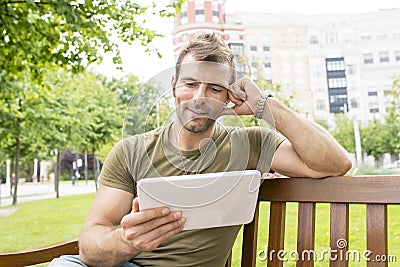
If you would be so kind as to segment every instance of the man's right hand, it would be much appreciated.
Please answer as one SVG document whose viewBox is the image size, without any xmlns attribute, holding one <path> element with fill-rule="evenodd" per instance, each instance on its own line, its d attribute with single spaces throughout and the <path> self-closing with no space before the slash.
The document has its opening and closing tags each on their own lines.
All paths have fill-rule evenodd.
<svg viewBox="0 0 400 267">
<path fill-rule="evenodd" d="M 181 211 L 171 211 L 166 207 L 161 207 L 139 211 L 138 199 L 134 198 L 132 205 L 132 211 L 121 219 L 121 226 L 124 231 L 124 236 L 134 249 L 138 250 L 138 254 L 142 251 L 151 251 L 158 247 L 164 240 L 182 231 L 183 228 L 186 221 L 182 216 Z"/>
</svg>

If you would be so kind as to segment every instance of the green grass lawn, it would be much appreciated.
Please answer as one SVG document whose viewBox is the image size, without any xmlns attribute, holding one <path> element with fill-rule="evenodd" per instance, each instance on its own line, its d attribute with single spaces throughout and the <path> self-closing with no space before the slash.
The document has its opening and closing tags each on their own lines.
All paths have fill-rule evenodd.
<svg viewBox="0 0 400 267">
<path fill-rule="evenodd" d="M 19 209 L 7 218 L 0 218 L 0 252 L 7 252 L 32 248 L 62 241 L 77 237 L 85 219 L 94 194 L 81 195 L 64 197 L 57 199 L 50 199 L 24 203 L 17 205 Z M 350 205 L 350 232 L 349 249 L 364 252 L 366 239 L 365 234 L 366 225 L 365 218 L 365 205 Z M 400 206 L 389 206 L 388 212 L 389 230 L 389 255 L 397 256 L 397 263 L 389 263 L 389 266 L 400 266 Z M 322 250 L 329 250 L 329 204 L 318 204 L 316 218 L 316 252 L 319 256 Z M 297 224 L 297 204 L 288 203 L 287 208 L 286 221 L 285 251 L 296 251 Z M 261 203 L 260 208 L 260 220 L 258 244 L 258 250 L 267 250 L 269 211 L 269 203 Z M 234 246 L 233 253 L 233 266 L 240 266 L 241 243 L 242 237 L 240 233 Z M 315 267 L 329 266 L 329 258 L 316 262 Z M 366 266 L 365 261 L 350 262 L 349 266 Z M 295 266 L 295 262 L 289 259 L 284 266 Z M 257 266 L 266 266 L 266 262 L 258 259 Z"/>
<path fill-rule="evenodd" d="M 350 213 L 348 250 L 356 250 L 362 253 L 366 250 L 366 217 L 365 219 L 366 210 L 365 205 L 358 204 L 356 205 L 350 205 L 349 211 Z M 329 220 L 329 204 L 317 204 L 316 213 L 316 229 L 315 252 L 318 259 L 322 257 L 324 250 L 329 251 L 330 246 L 329 233 L 330 229 Z M 297 233 L 297 203 L 287 203 L 285 234 L 285 250 L 288 255 L 284 258 L 289 260 L 283 264 L 286 267 L 294 267 L 297 263 L 291 259 L 295 257 Z M 389 263 L 389 266 L 400 266 L 400 206 L 389 206 L 388 211 L 388 234 L 389 238 L 388 255 L 392 255 L 396 257 L 396 262 Z M 269 212 L 269 203 L 260 203 L 260 221 L 257 251 L 265 251 L 267 254 Z M 241 245 L 242 237 L 240 232 L 234 246 L 233 251 L 232 266 L 240 266 Z M 349 266 L 366 266 L 366 262 L 361 259 L 359 261 L 350 256 Z M 317 260 L 314 266 L 319 267 L 329 266 L 329 257 L 325 254 L 325 261 Z M 262 258 L 269 256 L 261 253 L 261 257 L 257 259 L 257 266 L 266 266 L 266 262 Z"/>
<path fill-rule="evenodd" d="M 0 252 L 6 252 L 27 249 L 46 245 L 70 239 L 77 237 L 85 219 L 91 202 L 95 193 L 89 194 L 62 197 L 17 204 L 18 210 L 6 218 L 0 218 Z"/>
</svg>

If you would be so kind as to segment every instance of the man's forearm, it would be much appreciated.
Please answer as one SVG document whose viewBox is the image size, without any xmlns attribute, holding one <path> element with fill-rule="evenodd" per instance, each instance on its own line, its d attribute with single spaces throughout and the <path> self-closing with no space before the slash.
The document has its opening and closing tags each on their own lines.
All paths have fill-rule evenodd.
<svg viewBox="0 0 400 267">
<path fill-rule="evenodd" d="M 275 98 L 268 98 L 267 103 L 264 108 L 263 119 L 267 121 L 286 137 L 292 144 L 296 152 L 306 165 L 313 170 L 320 172 L 328 173 L 332 175 L 340 175 L 347 171 L 351 165 L 347 153 L 327 131 L 317 124 L 309 120 L 302 117 L 285 106 Z"/>
<path fill-rule="evenodd" d="M 132 246 L 131 246 L 124 236 L 124 230 L 120 227 L 112 227 L 100 225 L 94 225 L 90 226 L 84 226 L 79 239 L 79 243 L 80 257 L 82 262 L 89 266 L 119 266 L 128 261 L 141 252 Z"/>
</svg>

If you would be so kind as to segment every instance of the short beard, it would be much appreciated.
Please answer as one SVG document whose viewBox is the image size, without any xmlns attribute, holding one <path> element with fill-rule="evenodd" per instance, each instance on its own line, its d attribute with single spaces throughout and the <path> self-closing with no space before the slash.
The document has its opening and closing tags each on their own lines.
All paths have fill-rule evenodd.
<svg viewBox="0 0 400 267">
<path fill-rule="evenodd" d="M 194 125 L 190 125 L 190 122 L 192 121 L 183 121 L 183 117 L 182 119 L 181 116 L 178 115 L 179 120 L 180 122 L 183 126 L 183 128 L 190 132 L 195 134 L 199 134 L 203 133 L 207 131 L 212 127 L 214 126 L 215 122 L 215 120 L 210 118 L 207 118 L 205 122 L 205 123 L 200 126 Z"/>
</svg>

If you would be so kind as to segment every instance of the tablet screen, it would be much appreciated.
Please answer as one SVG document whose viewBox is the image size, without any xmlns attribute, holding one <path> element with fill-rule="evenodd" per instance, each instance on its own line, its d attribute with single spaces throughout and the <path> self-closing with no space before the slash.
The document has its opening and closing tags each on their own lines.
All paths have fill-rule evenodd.
<svg viewBox="0 0 400 267">
<path fill-rule="evenodd" d="M 243 224 L 251 222 L 253 218 L 258 195 L 261 176 L 260 172 L 256 170 L 247 170 L 243 171 L 238 171 L 164 177 L 142 179 L 138 181 L 137 188 L 140 210 L 165 206 L 173 210 L 178 210 L 182 211 L 182 216 L 186 218 L 186 222 L 184 230 Z"/>
</svg>

